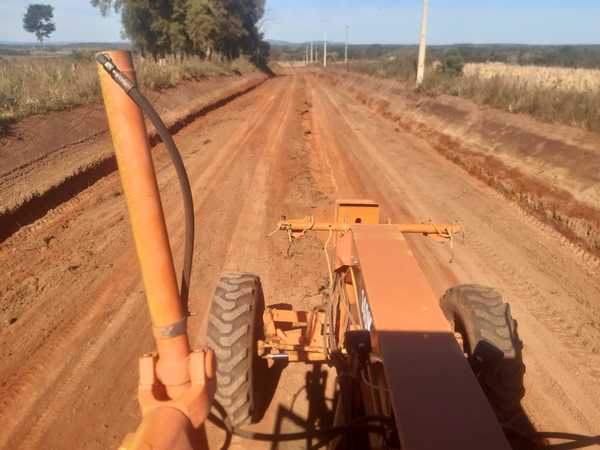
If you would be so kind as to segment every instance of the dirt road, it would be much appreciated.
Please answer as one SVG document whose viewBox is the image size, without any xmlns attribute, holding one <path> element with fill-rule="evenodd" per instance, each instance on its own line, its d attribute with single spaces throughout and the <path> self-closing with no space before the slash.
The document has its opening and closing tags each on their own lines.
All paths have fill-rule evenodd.
<svg viewBox="0 0 600 450">
<path fill-rule="evenodd" d="M 330 217 L 335 198 L 367 197 L 382 201 L 384 217 L 395 221 L 458 220 L 466 226 L 465 237 L 456 239 L 453 249 L 424 239 L 411 239 L 411 244 L 438 295 L 453 284 L 476 282 L 495 286 L 512 306 L 525 347 L 527 369 L 525 409 L 538 431 L 581 435 L 575 448 L 600 444 L 600 439 L 583 439 L 600 435 L 600 276 L 560 236 L 438 154 L 422 139 L 406 134 L 342 92 L 305 72 L 283 74 L 182 129 L 176 136 L 190 174 L 195 198 L 198 235 L 191 296 L 193 342 L 202 345 L 207 304 L 220 272 L 242 270 L 261 274 L 267 303 L 290 303 L 300 308 L 319 303 L 326 265 L 316 236 L 297 244 L 292 258 L 288 258 L 286 236 L 267 237 L 280 215 Z M 137 356 L 152 349 L 149 322 L 118 176 L 114 173 L 0 244 L 1 293 L 0 314 L 0 448 L 88 449 L 115 448 L 126 432 L 133 430 L 139 418 L 135 396 Z M 274 398 L 260 428 L 267 431 L 308 429 L 329 419 L 327 397 L 317 409 L 307 407 L 305 384 L 310 392 L 334 381 L 325 369 L 297 366 L 284 369 Z M 177 181 L 161 146 L 154 151 L 175 255 L 182 254 L 183 226 Z M 209 441 L 218 449 L 225 436 L 209 426 Z M 285 448 L 306 448 L 305 441 Z M 232 442 L 232 448 L 246 448 L 244 443 Z"/>
</svg>

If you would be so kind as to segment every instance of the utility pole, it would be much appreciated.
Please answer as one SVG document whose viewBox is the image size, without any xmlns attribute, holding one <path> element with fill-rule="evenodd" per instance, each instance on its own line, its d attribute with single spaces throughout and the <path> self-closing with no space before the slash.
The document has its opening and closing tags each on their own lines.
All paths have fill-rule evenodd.
<svg viewBox="0 0 600 450">
<path fill-rule="evenodd" d="M 347 67 L 348 63 L 348 37 L 349 27 L 350 26 L 346 25 L 346 31 L 345 50 L 345 64 Z"/>
<path fill-rule="evenodd" d="M 314 50 L 313 43 L 311 40 L 310 45 L 310 63 L 312 64 L 314 61 Z"/>
<path fill-rule="evenodd" d="M 429 0 L 424 0 L 424 4 L 421 28 L 419 49 L 418 64 L 417 78 L 416 83 L 418 87 L 422 85 L 424 78 L 426 55 L 426 38 L 427 32 L 428 18 Z"/>
<path fill-rule="evenodd" d="M 305 65 L 308 65 L 309 59 L 309 47 L 307 43 L 305 51 Z"/>
<path fill-rule="evenodd" d="M 323 63 L 323 67 L 326 68 L 327 66 L 327 34 L 325 30 L 324 35 L 324 42 L 323 40 L 324 48 Z"/>
</svg>

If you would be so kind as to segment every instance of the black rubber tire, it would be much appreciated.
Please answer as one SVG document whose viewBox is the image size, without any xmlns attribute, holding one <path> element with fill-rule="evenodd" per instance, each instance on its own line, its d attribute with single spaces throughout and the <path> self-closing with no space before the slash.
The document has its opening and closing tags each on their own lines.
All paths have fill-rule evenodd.
<svg viewBox="0 0 600 450">
<path fill-rule="evenodd" d="M 217 390 L 215 398 L 221 404 L 234 427 L 244 425 L 252 421 L 254 409 L 254 394 L 255 390 L 253 373 L 257 357 L 256 345 L 259 335 L 258 325 L 261 306 L 264 302 L 261 281 L 257 275 L 246 273 L 226 273 L 221 277 L 216 286 L 209 313 L 207 342 L 210 348 L 215 352 L 217 360 Z"/>
<path fill-rule="evenodd" d="M 464 350 L 468 357 L 469 362 L 500 422 L 507 424 L 520 419 L 522 412 L 521 401 L 525 392 L 523 381 L 525 370 L 522 355 L 522 343 L 518 335 L 516 321 L 512 318 L 510 307 L 494 289 L 478 285 L 459 285 L 448 290 L 441 299 L 440 304 L 445 316 L 452 324 L 455 332 L 459 332 L 463 336 Z"/>
</svg>

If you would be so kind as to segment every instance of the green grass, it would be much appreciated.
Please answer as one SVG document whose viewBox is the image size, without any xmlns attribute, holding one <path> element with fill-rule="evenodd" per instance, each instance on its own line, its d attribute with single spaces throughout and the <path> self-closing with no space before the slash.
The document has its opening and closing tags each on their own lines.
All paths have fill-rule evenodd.
<svg viewBox="0 0 600 450">
<path fill-rule="evenodd" d="M 478 104 L 490 106 L 513 113 L 525 113 L 544 121 L 578 127 L 589 131 L 600 132 L 600 90 L 581 92 L 574 90 L 558 90 L 535 86 L 505 77 L 497 77 L 486 80 L 474 77 L 446 75 L 429 68 L 423 86 L 416 92 L 431 96 L 443 94 L 461 97 L 472 100 Z M 361 61 L 354 62 L 349 65 L 350 70 L 378 77 L 402 80 L 412 86 L 416 77 L 416 65 L 413 59 L 402 59 L 391 61 L 383 60 Z"/>
<path fill-rule="evenodd" d="M 62 110 L 85 104 L 92 103 L 101 99 L 96 68 L 92 55 L 83 53 L 68 57 L 51 57 L 43 58 L 25 57 L 0 59 L 0 132 L 10 122 L 30 115 Z M 185 80 L 198 80 L 205 77 L 248 73 L 257 69 L 248 60 L 242 59 L 224 63 L 206 62 L 198 58 L 166 59 L 163 65 L 148 59 L 136 58 L 135 64 L 139 84 L 143 90 L 159 90 L 171 88 Z"/>
</svg>

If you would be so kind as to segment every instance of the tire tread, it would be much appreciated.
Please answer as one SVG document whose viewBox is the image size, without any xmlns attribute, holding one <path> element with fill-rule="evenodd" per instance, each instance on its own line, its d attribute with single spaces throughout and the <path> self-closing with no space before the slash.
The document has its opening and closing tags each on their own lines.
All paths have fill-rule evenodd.
<svg viewBox="0 0 600 450">
<path fill-rule="evenodd" d="M 524 395 L 523 379 L 525 368 L 522 357 L 522 345 L 517 332 L 517 323 L 512 317 L 509 304 L 505 303 L 499 293 L 492 288 L 476 285 L 461 285 L 449 289 L 440 300 L 440 305 L 448 320 L 456 326 L 458 322 L 466 335 L 466 350 L 472 367 L 480 383 L 499 419 L 504 422 L 521 411 L 521 401 Z M 491 358 L 479 350 L 487 345 L 494 349 L 498 356 Z"/>
<path fill-rule="evenodd" d="M 253 362 L 255 355 L 256 306 L 262 295 L 262 291 L 259 276 L 244 272 L 242 273 L 224 273 L 217 283 L 209 313 L 207 340 L 208 344 L 215 352 L 217 359 L 217 388 L 216 399 L 223 407 L 233 426 L 238 426 L 248 423 L 251 419 L 253 407 L 252 376 Z"/>
</svg>

